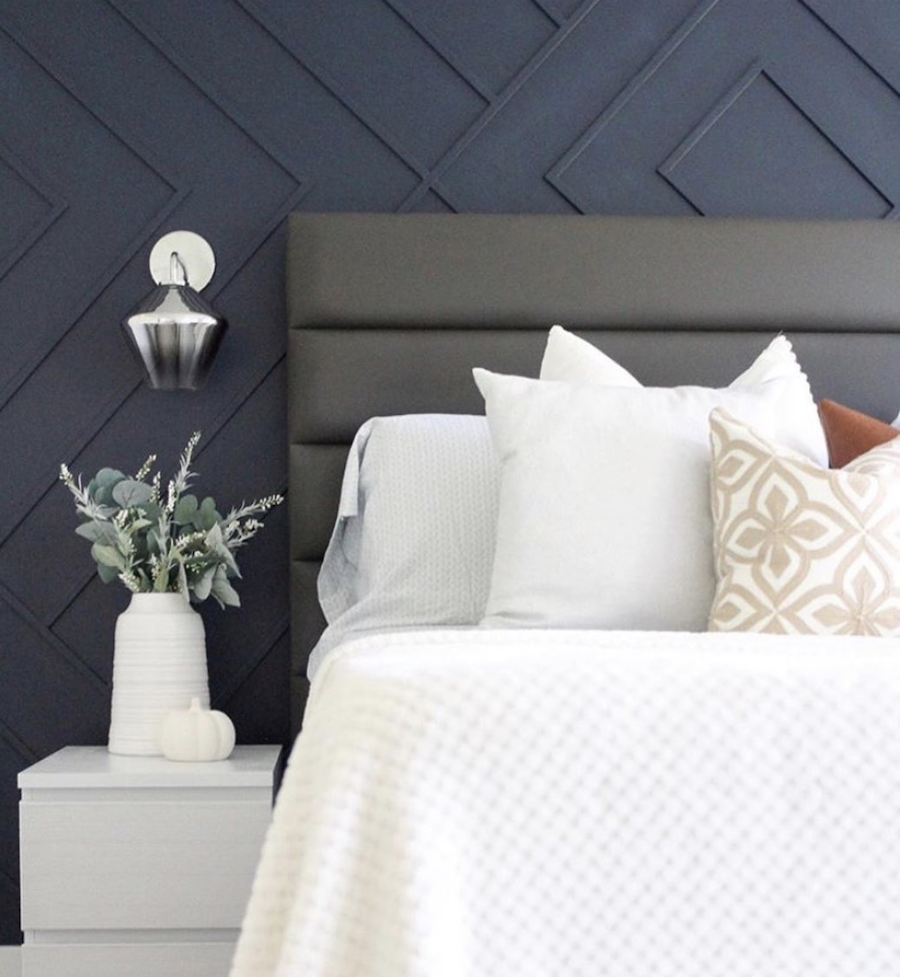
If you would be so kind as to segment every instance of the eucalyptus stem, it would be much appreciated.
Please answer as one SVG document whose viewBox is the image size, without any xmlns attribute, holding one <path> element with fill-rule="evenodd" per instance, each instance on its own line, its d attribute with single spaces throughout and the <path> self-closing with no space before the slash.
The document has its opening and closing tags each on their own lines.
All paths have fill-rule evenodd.
<svg viewBox="0 0 900 977">
<path fill-rule="evenodd" d="M 245 545 L 263 526 L 261 516 L 285 500 L 277 493 L 233 508 L 223 518 L 211 496 L 201 500 L 187 491 L 197 476 L 192 468 L 194 454 L 202 434 L 198 431 L 192 434 L 179 458 L 178 470 L 165 486 L 160 471 L 150 474 L 158 456 L 151 454 L 131 478 L 117 469 L 103 468 L 85 486 L 80 475 L 76 478 L 65 463 L 60 466 L 60 479 L 72 494 L 80 523 L 75 532 L 89 540 L 99 576 L 104 582 L 119 581 L 132 593 L 179 592 L 196 603 L 211 597 L 222 606 L 239 606 L 240 600 L 230 581 L 241 576 L 233 552 Z"/>
</svg>

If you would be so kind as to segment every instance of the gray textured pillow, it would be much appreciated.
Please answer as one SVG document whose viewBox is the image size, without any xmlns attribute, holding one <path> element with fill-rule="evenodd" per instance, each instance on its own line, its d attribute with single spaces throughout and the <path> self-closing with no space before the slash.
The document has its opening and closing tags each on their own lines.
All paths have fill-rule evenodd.
<svg viewBox="0 0 900 977">
<path fill-rule="evenodd" d="M 371 419 L 358 431 L 347 461 L 338 518 L 319 576 L 319 598 L 329 625 L 309 660 L 311 675 L 327 651 L 353 632 L 417 626 L 476 624 L 481 618 L 487 597 L 493 556 L 499 488 L 499 467 L 484 416 L 420 414 Z"/>
</svg>

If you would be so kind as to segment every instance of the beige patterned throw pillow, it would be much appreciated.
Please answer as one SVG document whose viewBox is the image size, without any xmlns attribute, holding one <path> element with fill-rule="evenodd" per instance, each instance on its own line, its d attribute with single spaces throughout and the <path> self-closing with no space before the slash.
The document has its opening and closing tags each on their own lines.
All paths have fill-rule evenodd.
<svg viewBox="0 0 900 977">
<path fill-rule="evenodd" d="M 900 441 L 895 440 L 873 449 L 839 470 L 824 470 L 792 450 L 776 446 L 718 407 L 710 416 L 712 453 L 711 482 L 717 588 L 709 619 L 709 630 L 813 634 L 900 635 Z"/>
</svg>

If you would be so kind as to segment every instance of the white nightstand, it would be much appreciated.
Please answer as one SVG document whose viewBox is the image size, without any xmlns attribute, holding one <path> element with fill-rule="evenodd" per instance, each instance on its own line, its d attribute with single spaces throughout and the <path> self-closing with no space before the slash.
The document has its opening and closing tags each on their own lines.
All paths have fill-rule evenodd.
<svg viewBox="0 0 900 977">
<path fill-rule="evenodd" d="M 160 758 L 114 756 L 103 747 L 67 747 L 19 774 L 23 953 L 23 977 L 226 977 L 271 811 L 281 748 L 266 746 L 238 746 L 229 760 L 212 763 L 176 763 Z"/>
</svg>

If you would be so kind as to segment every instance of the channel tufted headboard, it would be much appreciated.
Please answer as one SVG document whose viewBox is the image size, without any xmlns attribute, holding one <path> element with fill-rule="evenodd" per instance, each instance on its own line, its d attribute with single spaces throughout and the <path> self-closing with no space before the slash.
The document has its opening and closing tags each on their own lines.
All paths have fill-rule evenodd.
<svg viewBox="0 0 900 977">
<path fill-rule="evenodd" d="M 316 594 L 316 575 L 331 531 L 348 446 L 358 426 L 370 416 L 417 412 L 484 412 L 469 372 L 475 364 L 503 372 L 536 376 L 548 327 L 558 322 L 589 337 L 650 386 L 689 383 L 721 386 L 746 367 L 774 333 L 787 332 L 819 398 L 828 397 L 890 421 L 900 410 L 900 224 L 880 221 L 807 222 L 743 219 L 493 215 L 294 214 L 290 218 L 287 260 L 293 661 L 292 690 L 295 728 L 299 727 L 306 691 L 306 660 L 324 625 Z"/>
</svg>

